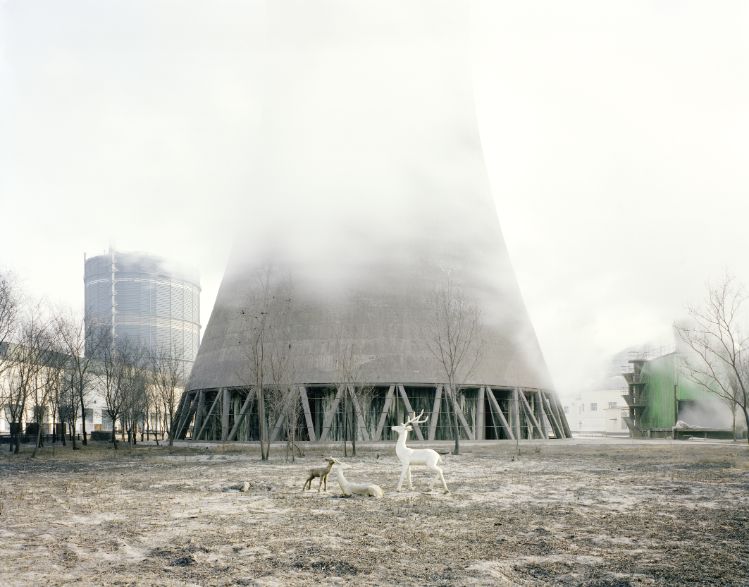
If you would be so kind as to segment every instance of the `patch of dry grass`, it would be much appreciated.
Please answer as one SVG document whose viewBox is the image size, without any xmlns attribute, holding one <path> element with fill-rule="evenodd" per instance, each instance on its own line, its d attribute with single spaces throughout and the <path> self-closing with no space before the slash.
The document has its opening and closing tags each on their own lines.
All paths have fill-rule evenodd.
<svg viewBox="0 0 749 587">
<path fill-rule="evenodd" d="M 395 584 L 434 585 L 746 585 L 749 580 L 749 456 L 746 446 L 727 443 L 586 443 L 570 442 L 524 444 L 517 459 L 513 443 L 466 443 L 464 456 L 446 456 L 445 474 L 452 493 L 426 492 L 430 479 L 425 470 L 414 470 L 415 491 L 394 492 L 400 469 L 391 444 L 362 446 L 346 475 L 352 480 L 377 482 L 386 491 L 384 499 L 342 498 L 331 476 L 328 493 L 301 492 L 306 470 L 328 454 L 341 458 L 340 446 L 312 447 L 294 464 L 284 464 L 282 447 L 275 447 L 270 463 L 260 463 L 256 447 L 243 444 L 165 447 L 145 446 L 115 450 L 98 443 L 79 451 L 46 449 L 35 459 L 0 452 L 0 584 L 222 585 Z M 249 491 L 233 490 L 246 481 Z"/>
</svg>

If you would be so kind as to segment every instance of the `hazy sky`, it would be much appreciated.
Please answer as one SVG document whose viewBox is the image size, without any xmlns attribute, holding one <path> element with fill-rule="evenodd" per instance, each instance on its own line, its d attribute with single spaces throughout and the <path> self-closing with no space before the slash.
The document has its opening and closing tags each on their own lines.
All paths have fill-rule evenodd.
<svg viewBox="0 0 749 587">
<path fill-rule="evenodd" d="M 546 359 L 560 391 L 571 392 L 612 354 L 627 346 L 651 342 L 669 345 L 672 322 L 684 314 L 685 305 L 701 298 L 706 280 L 719 278 L 727 269 L 748 283 L 749 139 L 749 6 L 744 2 L 545 2 L 470 1 L 468 40 L 478 121 L 487 169 L 505 239 Z M 112 243 L 125 250 L 143 250 L 194 263 L 202 274 L 202 322 L 206 325 L 233 237 L 231 229 L 254 210 L 244 205 L 261 146 L 254 140 L 262 123 L 263 51 L 267 44 L 265 2 L 233 2 L 0 0 L 0 266 L 14 271 L 29 294 L 81 308 L 83 297 L 83 253 L 100 254 Z M 362 15 L 371 10 L 372 1 L 362 4 Z"/>
</svg>

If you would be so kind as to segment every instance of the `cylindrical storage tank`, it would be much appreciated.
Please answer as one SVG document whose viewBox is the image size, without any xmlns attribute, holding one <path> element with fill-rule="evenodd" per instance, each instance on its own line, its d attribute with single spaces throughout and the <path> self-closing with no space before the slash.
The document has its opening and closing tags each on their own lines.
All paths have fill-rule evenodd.
<svg viewBox="0 0 749 587">
<path fill-rule="evenodd" d="M 97 355 L 97 342 L 109 336 L 116 342 L 127 341 L 129 345 L 139 347 L 146 353 L 166 353 L 177 356 L 185 362 L 184 374 L 188 375 L 198 350 L 200 339 L 200 292 L 199 277 L 196 272 L 171 264 L 162 258 L 146 254 L 111 252 L 85 260 L 85 316 L 87 336 L 87 354 Z"/>
</svg>

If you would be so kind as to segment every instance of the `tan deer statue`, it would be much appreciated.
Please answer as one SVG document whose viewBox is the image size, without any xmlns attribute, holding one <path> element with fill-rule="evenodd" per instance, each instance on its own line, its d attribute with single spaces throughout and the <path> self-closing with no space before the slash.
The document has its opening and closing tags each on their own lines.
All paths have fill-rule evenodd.
<svg viewBox="0 0 749 587">
<path fill-rule="evenodd" d="M 324 483 L 324 490 L 327 491 L 327 478 L 334 464 L 340 463 L 339 461 L 331 456 L 324 459 L 328 464 L 324 467 L 312 468 L 308 470 L 308 477 L 304 485 L 303 490 L 304 492 L 307 488 L 311 489 L 311 483 L 313 479 L 317 478 L 321 479 L 318 486 L 318 494 Z"/>
</svg>

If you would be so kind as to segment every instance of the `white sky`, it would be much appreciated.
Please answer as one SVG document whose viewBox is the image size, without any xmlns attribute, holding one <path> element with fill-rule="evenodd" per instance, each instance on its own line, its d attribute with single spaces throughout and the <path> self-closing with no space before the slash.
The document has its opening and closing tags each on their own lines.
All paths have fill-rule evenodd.
<svg viewBox="0 0 749 587">
<path fill-rule="evenodd" d="M 478 0 L 471 2 L 471 54 L 478 119 L 486 163 L 505 239 L 551 372 L 561 393 L 572 392 L 619 349 L 641 343 L 669 344 L 671 323 L 684 314 L 685 304 L 700 300 L 707 280 L 719 278 L 727 270 L 748 283 L 749 141 L 749 4 L 742 1 L 559 2 Z M 245 198 L 257 146 L 251 138 L 261 119 L 258 97 L 262 76 L 258 55 L 265 43 L 263 2 L 237 2 L 0 0 L 0 267 L 13 270 L 28 294 L 82 308 L 83 253 L 103 253 L 111 241 L 124 250 L 142 250 L 193 263 L 202 272 L 202 322 L 207 322 L 232 239 L 231 229 L 246 209 L 234 204 Z"/>
</svg>

